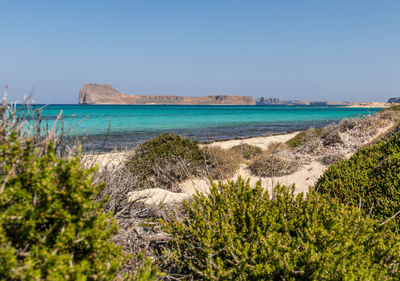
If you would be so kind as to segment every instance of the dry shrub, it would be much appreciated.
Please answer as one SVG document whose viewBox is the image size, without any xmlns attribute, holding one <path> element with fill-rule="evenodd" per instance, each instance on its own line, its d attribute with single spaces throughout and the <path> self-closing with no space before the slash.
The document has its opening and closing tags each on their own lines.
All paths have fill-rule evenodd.
<svg viewBox="0 0 400 281">
<path fill-rule="evenodd" d="M 214 146 L 210 146 L 205 148 L 204 149 L 206 157 L 206 171 L 208 176 L 214 179 L 226 179 L 232 177 L 239 168 L 241 161 L 241 155 L 234 150 L 226 150 L 219 147 Z"/>
<path fill-rule="evenodd" d="M 399 122 L 400 120 L 400 111 L 396 110 L 390 110 L 390 108 L 388 108 L 378 113 L 378 116 L 382 119 L 390 120 L 391 121 L 395 121 Z M 400 108 L 400 106 L 397 107 Z"/>
<path fill-rule="evenodd" d="M 343 140 L 341 133 L 338 131 L 325 130 L 322 134 L 321 137 L 322 143 L 323 141 L 324 146 L 332 146 L 340 144 L 343 144 L 344 141 Z"/>
<path fill-rule="evenodd" d="M 385 128 L 391 130 L 399 123 L 400 115 L 396 112 L 386 111 L 373 115 L 360 118 L 344 119 L 337 124 L 332 124 L 324 128 L 321 134 L 317 137 L 308 141 L 293 151 L 293 157 L 300 159 L 304 163 L 312 161 L 320 161 L 325 164 L 329 165 L 343 159 L 344 155 L 352 154 L 360 148 L 374 142 L 388 132 L 381 131 Z"/>
<path fill-rule="evenodd" d="M 267 177 L 278 177 L 287 175 L 291 174 L 295 172 L 299 169 L 300 165 L 299 165 L 298 161 L 292 160 L 289 157 L 282 153 L 272 153 L 268 151 L 265 151 L 254 159 L 249 166 L 250 171 L 254 174 L 258 176 Z"/>
<path fill-rule="evenodd" d="M 124 150 L 118 153 L 111 153 L 107 155 L 90 155 L 90 159 L 92 163 L 103 163 L 98 170 L 93 180 L 96 182 L 104 182 L 106 187 L 98 194 L 97 199 L 108 198 L 105 210 L 114 214 L 113 218 L 117 221 L 119 228 L 118 233 L 113 237 L 113 241 L 122 246 L 125 252 L 132 255 L 132 257 L 122 270 L 121 274 L 127 273 L 132 274 L 136 273 L 146 265 L 146 259 L 141 259 L 137 254 L 142 253 L 149 257 L 154 257 L 156 252 L 162 252 L 164 246 L 170 238 L 159 227 L 157 221 L 160 219 L 168 220 L 170 213 L 179 218 L 180 205 L 171 206 L 167 205 L 159 206 L 143 203 L 142 200 L 146 197 L 138 198 L 134 201 L 127 200 L 130 193 L 144 188 L 139 177 L 131 172 L 125 163 L 126 159 L 133 151 Z"/>
<path fill-rule="evenodd" d="M 266 150 L 265 151 L 269 153 L 285 153 L 289 152 L 290 148 L 286 143 L 278 142 L 270 142 Z"/>
<path fill-rule="evenodd" d="M 323 130 L 321 129 L 317 129 L 311 128 L 297 134 L 296 136 L 286 142 L 286 143 L 290 148 L 294 149 L 299 147 L 319 137 L 321 134 Z"/>
<path fill-rule="evenodd" d="M 237 153 L 241 155 L 243 159 L 247 160 L 251 160 L 255 157 L 262 153 L 262 149 L 259 147 L 245 143 L 242 143 L 242 144 L 234 146 L 228 150 Z"/>
<path fill-rule="evenodd" d="M 321 160 L 321 162 L 325 165 L 330 165 L 338 162 L 339 161 L 344 159 L 345 157 L 344 153 L 339 151 L 334 151 L 326 154 Z"/>
</svg>

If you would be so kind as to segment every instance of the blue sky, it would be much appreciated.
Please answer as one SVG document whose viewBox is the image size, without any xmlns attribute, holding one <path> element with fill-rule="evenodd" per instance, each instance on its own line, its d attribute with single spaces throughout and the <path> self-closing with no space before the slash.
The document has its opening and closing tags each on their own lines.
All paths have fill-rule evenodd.
<svg viewBox="0 0 400 281">
<path fill-rule="evenodd" d="M 132 94 L 162 94 L 195 96 L 224 94 L 278 97 L 283 99 L 385 101 L 390 97 L 400 96 L 400 0 L 353 0 L 317 1 L 281 0 L 271 1 L 201 0 L 83 1 L 32 1 L 0 0 L 0 87 L 9 84 L 10 99 L 18 99 L 34 89 L 36 103 L 76 103 L 81 85 L 90 82 L 111 84 L 121 91 Z"/>
</svg>

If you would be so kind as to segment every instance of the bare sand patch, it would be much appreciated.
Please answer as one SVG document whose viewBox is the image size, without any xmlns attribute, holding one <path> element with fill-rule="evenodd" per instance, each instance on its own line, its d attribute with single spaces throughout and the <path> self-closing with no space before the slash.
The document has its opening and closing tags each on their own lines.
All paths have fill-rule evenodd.
<svg viewBox="0 0 400 281">
<path fill-rule="evenodd" d="M 224 149 L 229 149 L 237 145 L 246 144 L 253 145 L 259 147 L 263 149 L 267 149 L 270 144 L 274 142 L 280 142 L 284 143 L 292 138 L 298 134 L 300 132 L 295 132 L 283 134 L 274 135 L 259 137 L 255 137 L 243 139 L 238 139 L 223 141 L 218 141 L 208 144 L 211 146 L 218 146 Z"/>
</svg>

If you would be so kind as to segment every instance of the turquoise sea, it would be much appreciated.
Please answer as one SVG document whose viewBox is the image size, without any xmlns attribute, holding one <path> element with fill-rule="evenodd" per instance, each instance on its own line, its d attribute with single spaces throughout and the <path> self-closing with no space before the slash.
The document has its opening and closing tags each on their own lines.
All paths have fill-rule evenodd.
<svg viewBox="0 0 400 281">
<path fill-rule="evenodd" d="M 91 144 L 93 148 L 106 151 L 116 147 L 130 147 L 165 132 L 173 132 L 202 141 L 207 141 L 249 137 L 301 130 L 311 127 L 321 127 L 333 122 L 337 122 L 344 118 L 359 117 L 377 112 L 382 109 L 374 108 L 348 108 L 333 106 L 210 106 L 204 105 L 200 106 L 192 105 L 48 105 L 43 112 L 44 117 L 51 123 L 62 110 L 65 126 L 73 125 L 72 135 L 87 136 L 87 143 Z M 103 147 L 105 136 L 108 137 Z"/>
</svg>

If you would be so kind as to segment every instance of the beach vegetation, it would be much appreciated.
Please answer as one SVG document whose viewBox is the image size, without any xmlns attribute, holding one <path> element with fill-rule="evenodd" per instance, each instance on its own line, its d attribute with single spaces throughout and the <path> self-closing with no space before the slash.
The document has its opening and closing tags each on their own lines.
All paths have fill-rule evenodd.
<svg viewBox="0 0 400 281">
<path fill-rule="evenodd" d="M 112 280 L 129 257 L 123 255 L 122 248 L 110 241 L 111 237 L 117 230 L 116 224 L 112 221 L 110 216 L 100 211 L 103 202 L 93 202 L 94 196 L 103 186 L 90 183 L 93 170 L 81 169 L 79 157 L 68 159 L 57 158 L 54 154 L 54 148 L 51 142 L 42 156 L 32 149 L 32 144 L 29 139 L 23 144 L 15 141 L 15 134 L 11 133 L 9 141 L 0 146 L 1 180 L 0 209 L 0 232 L 1 248 L 6 250 L 0 253 L 0 260 L 6 261 L 0 269 L 0 279 L 32 280 L 39 279 L 55 280 L 60 279 L 80 279 L 94 276 L 103 280 Z"/>
<path fill-rule="evenodd" d="M 241 162 L 241 155 L 235 150 L 230 151 L 217 147 L 209 146 L 201 147 L 197 141 L 174 134 L 168 134 L 166 133 L 139 145 L 128 158 L 126 162 L 127 167 L 137 180 L 137 186 L 141 189 L 159 187 L 170 189 L 177 189 L 177 184 L 193 176 L 205 176 L 217 179 L 230 178 L 237 170 Z"/>
<path fill-rule="evenodd" d="M 290 158 L 286 152 L 288 151 L 288 146 L 283 143 L 276 143 L 274 142 L 269 145 L 267 149 L 257 156 L 249 163 L 248 168 L 254 175 L 262 177 L 278 177 L 288 175 L 293 173 L 297 171 L 301 166 L 298 161 Z"/>
<path fill-rule="evenodd" d="M 397 235 L 364 214 L 356 208 L 342 204 L 336 200 L 329 199 L 312 191 L 306 194 L 294 195 L 294 186 L 276 186 L 271 194 L 262 187 L 259 182 L 254 186 L 240 178 L 236 181 L 213 183 L 208 195 L 200 193 L 195 194 L 192 200 L 185 202 L 185 217 L 162 222 L 164 228 L 170 235 L 171 239 L 166 253 L 169 258 L 167 270 L 176 274 L 186 280 L 393 280 L 399 277 L 399 259 L 400 241 Z"/>
<path fill-rule="evenodd" d="M 396 112 L 400 111 L 400 105 L 394 105 L 392 106 L 391 106 L 382 110 L 382 112 L 392 111 L 396 111 Z"/>
<path fill-rule="evenodd" d="M 228 150 L 238 153 L 244 160 L 249 161 L 253 159 L 257 156 L 261 154 L 263 150 L 259 147 L 254 145 L 251 145 L 246 143 L 242 143 L 242 144 L 234 146 Z"/>
<path fill-rule="evenodd" d="M 204 154 L 197 141 L 174 134 L 165 133 L 155 138 L 138 145 L 128 158 L 126 164 L 131 173 L 137 178 L 138 184 L 137 184 L 140 189 L 159 187 L 170 189 L 176 188 L 176 183 L 183 181 L 192 175 L 199 175 L 204 165 Z"/>
<path fill-rule="evenodd" d="M 314 139 L 318 137 L 322 134 L 323 130 L 324 129 L 320 129 L 310 128 L 299 133 L 285 143 L 292 149 L 297 148 Z"/>
<path fill-rule="evenodd" d="M 121 248 L 109 240 L 117 230 L 116 225 L 107 214 L 100 211 L 104 201 L 94 202 L 94 197 L 103 186 L 91 182 L 94 169 L 81 169 L 80 155 L 68 158 L 56 157 L 57 149 L 61 147 L 60 139 L 55 130 L 41 132 L 40 111 L 28 106 L 13 107 L 4 102 L 0 109 L 0 231 L 0 280 L 47 280 L 95 278 L 111 281 L 129 257 L 124 255 Z"/>
<path fill-rule="evenodd" d="M 105 198 L 94 200 L 105 185 L 92 181 L 96 171 L 95 167 L 87 169 L 82 167 L 80 149 L 70 146 L 71 142 L 65 143 L 68 131 L 64 131 L 60 113 L 52 128 L 42 123 L 41 109 L 27 103 L 20 105 L 9 105 L 4 98 L 0 108 L 0 280 L 155 280 L 160 273 L 149 258 L 142 257 L 138 272 L 122 272 L 133 256 L 125 253 L 121 247 L 112 241 L 118 230 L 117 224 L 112 218 L 112 214 L 104 212 Z"/>
<path fill-rule="evenodd" d="M 386 222 L 399 229 L 400 223 L 400 190 L 400 132 L 392 134 L 388 137 L 372 145 L 362 148 L 353 155 L 350 159 L 341 161 L 336 164 L 330 166 L 327 170 L 316 183 L 316 188 L 320 194 L 326 194 L 341 201 L 346 204 L 359 207 L 372 217 L 382 223 Z"/>
<path fill-rule="evenodd" d="M 239 168 L 242 160 L 241 156 L 239 152 L 235 150 L 228 150 L 215 146 L 209 146 L 204 148 L 206 159 L 204 168 L 207 176 L 213 179 L 226 179 L 232 177 Z"/>
</svg>

